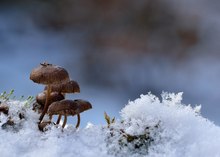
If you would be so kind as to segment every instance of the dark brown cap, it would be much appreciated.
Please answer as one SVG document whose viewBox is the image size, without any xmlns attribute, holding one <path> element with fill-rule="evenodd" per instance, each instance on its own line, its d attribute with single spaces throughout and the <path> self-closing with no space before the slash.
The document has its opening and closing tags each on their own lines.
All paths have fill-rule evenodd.
<svg viewBox="0 0 220 157">
<path fill-rule="evenodd" d="M 80 88 L 77 82 L 72 80 L 69 81 L 65 82 L 64 82 L 60 84 L 57 84 L 51 85 L 51 91 L 56 91 L 62 93 L 78 93 L 80 92 Z M 46 86 L 44 90 L 48 89 L 47 88 L 47 86 Z"/>
<path fill-rule="evenodd" d="M 1 113 L 8 114 L 9 108 L 7 104 L 5 103 L 1 103 L 0 106 L 0 113 L 3 112 Z"/>
<path fill-rule="evenodd" d="M 88 101 L 80 100 L 61 100 L 63 101 L 58 101 L 51 104 L 48 110 L 48 114 L 51 115 L 61 114 L 62 115 L 71 115 L 73 116 L 87 110 L 92 108 L 92 106 Z"/>
<path fill-rule="evenodd" d="M 36 83 L 48 85 L 49 84 L 58 84 L 62 82 L 69 81 L 69 75 L 67 71 L 63 68 L 58 66 L 46 63 L 43 63 L 38 67 L 32 70 L 31 74 L 30 75 L 30 79 L 34 82 Z"/>
<path fill-rule="evenodd" d="M 64 95 L 58 92 L 51 92 L 50 95 L 49 104 L 51 104 L 51 103 L 65 99 Z M 45 91 L 40 93 L 36 96 L 36 102 L 41 105 L 44 105 L 46 101 L 46 92 Z"/>
</svg>

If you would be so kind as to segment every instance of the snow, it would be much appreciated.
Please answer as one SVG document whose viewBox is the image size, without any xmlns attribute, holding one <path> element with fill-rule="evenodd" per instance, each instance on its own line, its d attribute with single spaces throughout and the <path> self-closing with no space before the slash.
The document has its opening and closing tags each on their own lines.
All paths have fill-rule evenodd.
<svg viewBox="0 0 220 157">
<path fill-rule="evenodd" d="M 172 157 L 183 156 L 187 157 L 191 156 L 195 157 L 208 156 L 220 156 L 220 152 L 218 149 L 220 141 L 220 128 L 208 120 L 202 117 L 199 113 L 200 106 L 193 108 L 189 105 L 185 105 L 181 104 L 182 97 L 182 93 L 174 94 L 162 93 L 162 101 L 153 95 L 149 93 L 148 95 L 141 95 L 141 98 L 129 103 L 122 111 L 122 119 L 126 120 L 132 116 L 132 123 L 128 129 L 132 131 L 134 134 L 138 134 L 141 131 L 135 127 L 135 123 L 138 123 L 140 128 L 146 127 L 146 124 L 153 124 L 158 121 L 161 121 L 160 125 L 162 130 L 159 135 L 160 139 L 151 147 L 149 152 L 149 156 L 167 156 Z"/>
<path fill-rule="evenodd" d="M 37 123 L 39 115 L 31 110 L 31 105 L 24 101 L 8 100 L 9 112 L 8 116 L 2 113 L 0 115 L 0 126 L 6 122 L 9 116 L 14 120 L 15 126 L 0 127 L 0 142 L 1 157 L 36 157 L 34 156 L 49 157 L 51 156 L 56 157 L 60 156 L 69 157 L 75 156 L 78 157 L 97 157 L 129 156 L 166 157 L 204 157 L 209 156 L 216 157 L 220 156 L 220 127 L 216 125 L 207 119 L 203 118 L 200 112 L 201 106 L 191 107 L 191 105 L 182 104 L 182 93 L 175 94 L 163 92 L 159 98 L 150 93 L 141 96 L 137 99 L 133 101 L 129 101 L 127 105 L 120 111 L 121 117 L 109 126 L 93 125 L 90 121 L 85 128 L 74 129 L 74 124 L 69 124 L 64 130 L 60 126 L 56 127 L 51 125 L 47 127 L 48 130 L 44 132 L 38 131 Z M 19 118 L 19 113 L 25 114 L 23 119 Z M 100 118 L 104 117 L 100 114 Z"/>
</svg>

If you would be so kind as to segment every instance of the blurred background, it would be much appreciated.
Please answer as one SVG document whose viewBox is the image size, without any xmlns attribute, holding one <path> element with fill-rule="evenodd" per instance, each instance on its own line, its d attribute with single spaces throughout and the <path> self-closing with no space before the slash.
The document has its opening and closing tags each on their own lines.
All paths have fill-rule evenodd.
<svg viewBox="0 0 220 157">
<path fill-rule="evenodd" d="M 183 102 L 187 104 L 202 104 L 202 115 L 220 125 L 220 52 L 220 1 L 215 0 L 211 2 L 204 0 L 186 0 L 182 1 L 170 0 L 140 0 L 136 1 L 130 0 L 95 0 L 89 1 L 67 0 L 25 0 L 21 1 L 13 0 L 0 0 L 0 70 L 1 74 L 0 81 L 0 92 L 14 90 L 17 97 L 23 95 L 27 96 L 36 94 L 42 91 L 44 87 L 29 80 L 30 71 L 44 61 L 62 66 L 68 70 L 71 77 L 78 82 L 81 88 L 81 94 L 67 95 L 72 99 L 79 98 L 89 100 L 93 105 L 93 110 L 83 113 L 82 120 L 83 126 L 89 121 L 95 124 L 104 124 L 104 110 L 112 117 L 115 116 L 119 119 L 119 112 L 129 100 L 134 100 L 142 94 L 146 94 L 150 91 L 159 97 L 162 91 L 173 92 L 184 92 Z"/>
</svg>

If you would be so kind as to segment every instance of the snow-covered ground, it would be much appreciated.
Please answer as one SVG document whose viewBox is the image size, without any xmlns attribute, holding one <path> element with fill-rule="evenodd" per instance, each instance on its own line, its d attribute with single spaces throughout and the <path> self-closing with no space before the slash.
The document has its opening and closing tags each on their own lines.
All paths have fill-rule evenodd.
<svg viewBox="0 0 220 157">
<path fill-rule="evenodd" d="M 162 93 L 161 99 L 149 93 L 142 96 L 134 101 L 130 101 L 120 112 L 121 118 L 117 120 L 108 127 L 107 125 L 94 125 L 90 123 L 84 128 L 80 128 L 77 130 L 70 124 L 63 131 L 61 127 L 49 126 L 47 132 L 39 132 L 36 122 L 37 123 L 39 115 L 31 110 L 31 108 L 27 102 L 11 100 L 7 101 L 9 108 L 9 116 L 1 113 L 0 118 L 0 143 L 1 157 L 34 157 L 36 156 L 47 157 L 51 156 L 56 157 L 62 156 L 69 157 L 75 156 L 80 157 L 97 157 L 127 156 L 172 157 L 211 157 L 216 157 L 220 156 L 220 128 L 207 119 L 203 118 L 200 114 L 200 106 L 193 108 L 189 105 L 182 104 L 182 93 L 175 94 L 173 93 Z M 9 117 L 16 123 L 12 126 L 3 125 Z M 19 113 L 23 114 L 25 118 L 19 119 Z M 102 114 L 99 118 L 103 118 Z"/>
</svg>

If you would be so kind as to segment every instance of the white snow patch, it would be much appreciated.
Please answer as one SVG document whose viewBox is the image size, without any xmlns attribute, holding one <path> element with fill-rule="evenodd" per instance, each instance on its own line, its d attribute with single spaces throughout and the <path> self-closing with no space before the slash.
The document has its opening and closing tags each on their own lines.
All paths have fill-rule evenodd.
<svg viewBox="0 0 220 157">
<path fill-rule="evenodd" d="M 137 156 L 162 157 L 204 157 L 209 156 L 216 157 L 220 156 L 220 128 L 200 115 L 200 105 L 194 108 L 189 105 L 185 105 L 181 103 L 182 97 L 182 93 L 177 94 L 164 92 L 162 95 L 162 100 L 150 93 L 143 95 L 134 101 L 130 101 L 121 111 L 121 119 L 117 121 L 108 128 L 107 126 L 99 126 L 89 123 L 85 128 L 75 129 L 71 124 L 63 130 L 59 127 L 49 126 L 48 131 L 42 132 L 38 131 L 37 123 L 39 115 L 31 110 L 31 107 L 25 106 L 26 102 L 14 101 L 11 100 L 7 102 L 9 106 L 9 115 L 17 125 L 4 128 L 0 128 L 0 148 L 2 157 L 34 157 L 36 156 L 47 157 L 51 156 L 56 157 L 62 156 L 67 157 L 77 156 L 75 157 L 88 157 Z M 137 148 L 134 147 L 134 143 L 127 141 L 127 135 L 139 137 L 146 134 L 147 133 L 152 140 L 149 144 L 141 145 Z M 2 113 L 0 115 L 0 126 L 6 122 L 8 117 Z M 24 113 L 25 118 L 20 120 L 19 113 Z"/>
</svg>

